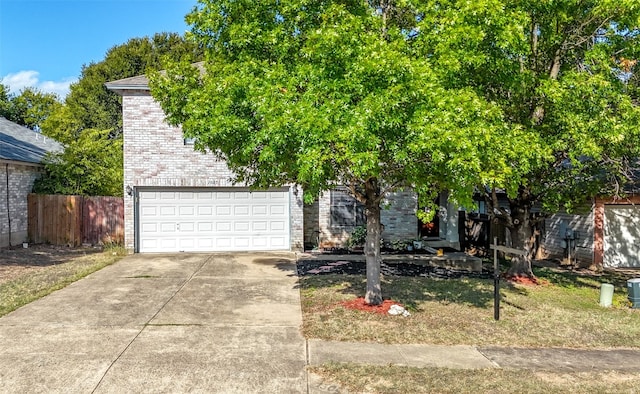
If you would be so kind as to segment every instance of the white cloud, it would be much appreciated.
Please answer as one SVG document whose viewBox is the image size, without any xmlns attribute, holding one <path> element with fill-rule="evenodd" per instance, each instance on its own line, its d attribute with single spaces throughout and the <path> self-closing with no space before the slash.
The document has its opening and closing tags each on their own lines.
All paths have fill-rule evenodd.
<svg viewBox="0 0 640 394">
<path fill-rule="evenodd" d="M 27 71 L 22 71 L 5 75 L 0 82 L 9 87 L 11 93 L 15 94 L 19 94 L 21 90 L 27 87 L 31 87 L 36 88 L 45 93 L 55 93 L 63 100 L 69 92 L 69 85 L 77 81 L 77 78 L 66 78 L 60 81 L 39 81 L 39 72 L 31 70 Z"/>
</svg>

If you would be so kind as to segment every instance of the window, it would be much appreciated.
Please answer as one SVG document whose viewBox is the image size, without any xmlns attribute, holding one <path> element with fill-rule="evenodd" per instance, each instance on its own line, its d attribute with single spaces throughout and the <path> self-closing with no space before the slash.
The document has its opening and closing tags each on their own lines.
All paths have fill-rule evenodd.
<svg viewBox="0 0 640 394">
<path fill-rule="evenodd" d="M 195 138 L 184 138 L 183 141 L 184 145 L 194 145 L 195 141 Z"/>
<path fill-rule="evenodd" d="M 354 227 L 364 225 L 366 224 L 366 219 L 364 205 L 359 202 L 347 192 L 343 189 L 335 189 L 330 191 L 330 223 L 331 227 Z"/>
</svg>

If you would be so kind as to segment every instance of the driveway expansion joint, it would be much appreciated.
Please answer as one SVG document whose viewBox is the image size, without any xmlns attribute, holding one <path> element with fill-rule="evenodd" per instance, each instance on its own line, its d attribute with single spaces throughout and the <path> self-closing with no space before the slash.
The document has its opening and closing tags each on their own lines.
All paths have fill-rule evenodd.
<svg viewBox="0 0 640 394">
<path fill-rule="evenodd" d="M 167 305 L 195 276 L 214 256 L 210 256 L 201 263 L 198 267 L 181 285 L 161 306 L 148 320 L 141 328 L 132 339 L 109 365 L 92 391 L 92 394 L 96 392 L 109 372 L 118 361 L 127 351 L 151 323 Z"/>
</svg>

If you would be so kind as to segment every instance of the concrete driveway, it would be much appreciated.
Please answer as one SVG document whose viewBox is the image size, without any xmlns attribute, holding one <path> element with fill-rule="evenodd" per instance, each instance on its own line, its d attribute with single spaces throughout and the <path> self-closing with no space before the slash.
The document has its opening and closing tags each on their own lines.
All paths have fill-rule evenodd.
<svg viewBox="0 0 640 394">
<path fill-rule="evenodd" d="M 262 254 L 216 254 L 132 255 L 61 290 L 28 305 L 0 319 L 0 392 L 37 392 L 94 393 L 149 392 L 307 393 L 305 342 L 300 333 L 301 313 L 294 254 L 284 253 Z"/>
</svg>

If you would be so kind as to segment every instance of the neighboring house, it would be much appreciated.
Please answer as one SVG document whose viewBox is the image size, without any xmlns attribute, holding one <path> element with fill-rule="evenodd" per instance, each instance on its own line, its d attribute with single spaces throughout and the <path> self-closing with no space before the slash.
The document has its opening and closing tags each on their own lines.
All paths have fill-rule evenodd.
<svg viewBox="0 0 640 394">
<path fill-rule="evenodd" d="M 180 129 L 168 125 L 160 105 L 153 99 L 145 76 L 137 76 L 107 83 L 106 87 L 122 96 L 124 152 L 125 247 L 136 252 L 217 251 L 277 250 L 302 250 L 305 246 L 336 247 L 342 246 L 355 226 L 364 224 L 362 211 L 354 199 L 339 189 L 324 193 L 315 204 L 304 206 L 301 192 L 297 186 L 285 186 L 259 191 L 250 191 L 247 187 L 230 183 L 232 175 L 224 162 L 204 153 L 194 151 L 192 141 L 185 140 Z M 419 224 L 416 216 L 417 200 L 414 194 L 409 192 L 399 192 L 388 195 L 389 207 L 382 211 L 383 235 L 384 240 L 409 240 L 419 237 Z M 458 246 L 457 211 L 443 204 L 438 238 L 448 245 Z"/>
<path fill-rule="evenodd" d="M 632 194 L 627 198 L 618 200 L 597 198 L 591 203 L 586 213 L 576 214 L 557 213 L 546 220 L 541 245 L 546 256 L 555 258 L 566 259 L 569 255 L 579 266 L 591 266 L 609 268 L 640 268 L 640 194 Z"/>
<path fill-rule="evenodd" d="M 27 195 L 32 192 L 33 183 L 41 174 L 43 170 L 42 162 L 47 153 L 62 150 L 61 145 L 55 141 L 29 129 L 0 117 L 0 239 L 0 247 L 15 245 L 27 241 L 28 216 L 27 209 Z"/>
<path fill-rule="evenodd" d="M 573 213 L 558 212 L 543 219 L 537 228 L 540 233 L 536 234 L 537 259 L 556 259 L 564 263 L 583 267 L 606 268 L 640 268 L 640 182 L 634 187 L 627 188 L 628 197 L 618 200 L 599 198 L 592 199 Z M 503 226 L 492 224 L 486 212 L 484 204 L 480 203 L 479 214 L 466 216 L 470 219 L 466 225 L 468 247 L 477 246 L 486 249 L 496 236 L 499 243 L 510 244 L 508 230 Z M 508 209 L 508 199 L 502 194 L 498 194 L 500 206 Z M 541 214 L 538 208 L 532 208 L 532 215 Z"/>
</svg>

